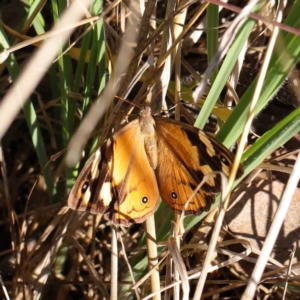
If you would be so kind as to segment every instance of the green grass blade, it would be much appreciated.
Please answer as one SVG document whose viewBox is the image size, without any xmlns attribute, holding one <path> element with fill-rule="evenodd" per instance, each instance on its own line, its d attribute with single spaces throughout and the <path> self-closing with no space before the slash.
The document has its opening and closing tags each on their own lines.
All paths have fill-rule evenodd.
<svg viewBox="0 0 300 300">
<path fill-rule="evenodd" d="M 243 164 L 245 168 L 245 174 L 247 174 L 260 164 L 264 159 L 276 149 L 281 146 L 293 137 L 299 131 L 300 125 L 300 108 L 297 108 L 290 114 L 270 130 L 263 135 L 244 153 L 243 158 Z"/>
<path fill-rule="evenodd" d="M 213 109 L 215 104 L 219 98 L 221 93 L 236 62 L 244 44 L 247 40 L 252 31 L 255 21 L 247 18 L 244 23 L 240 29 L 229 51 L 228 52 L 220 70 L 213 84 L 204 104 L 196 121 L 194 125 L 202 130 L 210 114 Z"/>
<path fill-rule="evenodd" d="M 270 64 L 260 98 L 256 107 L 255 113 L 258 114 L 278 89 L 284 81 L 286 77 L 295 65 L 300 60 L 300 37 L 286 32 L 279 36 L 275 48 Z M 256 79 L 245 93 L 225 124 L 216 137 L 228 147 L 231 146 L 233 142 L 237 140 L 242 131 L 244 123 L 246 119 L 250 103 L 256 84 Z M 291 10 L 289 15 L 286 20 L 285 24 L 292 26 L 292 27 L 300 29 L 300 20 L 299 16 L 300 6 L 300 1 L 297 1 Z"/>
<path fill-rule="evenodd" d="M 219 7 L 215 5 L 211 4 L 210 4 L 207 9 L 207 18 L 206 16 L 207 24 L 207 42 L 208 64 L 212 60 L 216 52 L 218 45 L 219 32 L 218 28 L 219 24 Z M 214 73 L 210 79 L 211 83 L 213 83 L 217 75 L 218 72 L 217 68 L 214 72 Z"/>
<path fill-rule="evenodd" d="M 47 188 L 48 195 L 51 200 L 54 201 L 53 197 L 56 193 L 54 185 L 53 177 L 49 165 L 45 168 L 49 160 L 41 132 L 39 122 L 33 106 L 30 99 L 29 99 L 23 107 L 23 111 L 27 124 L 29 130 L 31 135 L 33 145 L 35 149 L 41 170 L 45 167 L 44 171 L 42 173 L 44 177 Z M 11 54 L 5 62 L 8 70 L 13 80 L 17 78 L 20 72 L 19 66 L 14 54 Z M 0 24 L 0 44 L 2 49 L 10 47 L 4 30 Z"/>
</svg>

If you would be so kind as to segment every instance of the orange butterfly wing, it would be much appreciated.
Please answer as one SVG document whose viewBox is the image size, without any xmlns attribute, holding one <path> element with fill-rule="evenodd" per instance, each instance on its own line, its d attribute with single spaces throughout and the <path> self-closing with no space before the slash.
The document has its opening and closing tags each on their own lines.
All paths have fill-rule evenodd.
<svg viewBox="0 0 300 300">
<path fill-rule="evenodd" d="M 155 212 L 159 202 L 159 193 L 165 202 L 177 213 L 182 212 L 188 199 L 205 176 L 214 171 L 223 171 L 228 177 L 233 160 L 233 154 L 213 137 L 189 125 L 170 119 L 159 117 L 152 118 L 150 107 L 146 108 L 140 111 L 140 118 L 131 122 L 105 142 L 101 147 L 90 159 L 80 174 L 69 196 L 68 205 L 73 209 L 81 211 L 89 211 L 93 213 L 108 213 L 113 223 L 128 226 L 133 223 L 140 223 Z M 185 211 L 186 214 L 197 214 L 209 209 L 214 200 L 214 194 L 220 192 L 220 176 L 216 175 L 207 180 L 189 203 Z M 243 168 L 240 164 L 237 177 L 243 175 Z"/>
<path fill-rule="evenodd" d="M 101 178 L 99 177 L 100 173 L 100 170 L 106 169 L 108 172 L 108 168 L 107 163 L 105 166 L 101 154 L 101 149 L 98 149 L 90 158 L 81 171 L 70 193 L 68 200 L 68 206 L 74 210 L 83 211 L 90 211 L 93 213 L 105 213 L 106 207 L 104 204 L 104 199 L 108 203 L 112 200 L 111 191 L 111 185 L 109 181 L 109 173 L 105 172 L 105 176 L 103 176 L 104 172 L 101 172 Z M 100 192 L 102 193 L 100 196 Z M 101 199 L 101 201 L 97 200 Z"/>
<path fill-rule="evenodd" d="M 93 213 L 108 213 L 113 223 L 128 226 L 134 223 L 140 223 L 155 212 L 159 203 L 159 193 L 154 171 L 150 165 L 145 151 L 144 140 L 138 120 L 134 120 L 119 131 L 111 138 L 106 141 L 98 152 L 99 159 L 96 152 L 84 168 L 77 180 L 70 194 L 68 204 L 71 208 L 83 211 L 87 210 Z M 88 177 L 88 172 L 94 168 L 94 174 L 92 171 Z"/>
<path fill-rule="evenodd" d="M 202 180 L 204 176 L 214 171 L 223 171 L 228 177 L 234 156 L 228 149 L 211 136 L 199 130 L 192 126 L 173 120 L 160 117 L 155 117 L 158 148 L 158 166 L 156 172 L 161 198 L 176 212 L 181 213 L 184 208 L 185 204 L 197 186 Z M 198 214 L 209 209 L 214 200 L 214 194 L 221 191 L 220 176 L 213 176 L 199 189 L 197 193 L 190 201 L 185 211 L 186 214 Z M 237 177 L 242 176 L 243 170 L 241 165 Z"/>
</svg>

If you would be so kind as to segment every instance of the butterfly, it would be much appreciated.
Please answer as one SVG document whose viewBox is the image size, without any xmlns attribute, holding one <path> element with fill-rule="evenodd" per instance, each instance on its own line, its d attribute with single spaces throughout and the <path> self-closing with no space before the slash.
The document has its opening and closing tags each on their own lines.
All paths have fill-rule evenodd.
<svg viewBox="0 0 300 300">
<path fill-rule="evenodd" d="M 138 118 L 132 121 L 104 142 L 101 146 L 90 158 L 79 175 L 70 193 L 68 200 L 68 206 L 74 210 L 81 211 L 89 211 L 95 214 L 108 214 L 114 224 L 128 226 L 134 223 L 141 223 L 155 212 L 160 202 L 160 197 L 177 213 L 181 213 L 188 199 L 204 176 L 214 171 L 222 171 L 228 176 L 230 172 L 234 157 L 232 153 L 212 136 L 190 125 L 164 117 L 152 116 L 150 107 L 146 107 L 140 110 Z M 209 209 L 214 200 L 214 194 L 219 193 L 221 188 L 220 176 L 216 175 L 209 178 L 190 201 L 185 209 L 185 214 L 199 214 Z M 243 174 L 243 168 L 241 164 L 238 169 L 237 178 Z"/>
</svg>

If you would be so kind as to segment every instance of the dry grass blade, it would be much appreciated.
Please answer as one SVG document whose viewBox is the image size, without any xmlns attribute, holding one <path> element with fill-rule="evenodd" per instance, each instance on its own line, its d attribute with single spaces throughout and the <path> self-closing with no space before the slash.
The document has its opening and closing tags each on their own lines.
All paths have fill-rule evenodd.
<svg viewBox="0 0 300 300">
<path fill-rule="evenodd" d="M 203 3 L 194 0 L 142 1 L 135 0 L 93 1 L 89 9 L 82 7 L 88 0 L 43 1 L 6 1 L 1 5 L 0 42 L 0 59 L 7 59 L 0 67 L 0 97 L 1 143 L 0 220 L 1 241 L 0 246 L 0 298 L 33 299 L 158 299 L 241 298 L 247 283 L 254 280 L 258 283 L 246 298 L 291 299 L 297 297 L 299 276 L 299 245 L 292 244 L 299 236 L 300 188 L 283 191 L 290 174 L 299 180 L 299 142 L 300 114 L 299 99 L 300 20 L 298 16 L 300 1 L 288 2 L 281 19 L 277 17 L 278 9 L 273 2 L 257 3 L 254 14 L 248 11 L 255 2 L 237 1 L 236 6 L 216 0 Z M 222 187 L 223 200 L 214 192 L 219 190 L 219 174 L 204 184 L 204 175 L 225 164 L 222 145 L 218 151 L 195 131 L 183 137 L 186 125 L 181 124 L 163 143 L 160 130 L 173 122 L 161 116 L 192 124 L 213 135 L 227 148 L 237 142 L 239 146 L 228 185 Z M 132 125 L 119 132 L 120 127 L 136 118 L 136 111 L 145 100 L 152 108 L 158 166 L 148 174 L 145 166 L 151 159 L 138 128 L 131 141 L 119 139 Z M 193 96 L 204 74 L 212 74 L 203 98 L 195 106 Z M 248 177 L 230 194 L 231 186 L 241 154 L 244 172 Z M 71 189 L 75 204 L 74 209 L 94 205 L 94 213 L 71 213 L 65 205 Z M 72 170 L 65 168 L 65 159 L 57 155 L 67 151 L 67 164 L 75 165 L 85 145 L 82 161 Z M 96 148 L 101 155 L 90 170 L 85 163 Z M 287 206 L 292 193 L 295 193 L 275 244 L 273 244 L 286 210 L 278 204 Z M 182 211 L 185 203 L 189 206 L 183 214 L 173 214 L 169 207 L 179 203 L 177 195 L 184 199 L 175 211 Z M 75 20 L 61 18 L 64 12 L 68 15 L 76 5 L 80 13 Z M 217 68 L 213 73 L 206 69 L 216 53 Z M 35 48 L 42 64 L 31 66 L 35 53 L 31 50 Z M 186 216 L 186 213 L 195 213 L 210 206 L 211 212 L 204 211 L 202 215 Z M 65 45 L 57 44 L 62 35 L 72 31 L 72 36 L 64 37 Z M 195 150 L 183 156 L 177 149 Z M 149 215 L 153 217 L 144 224 L 138 223 Z M 170 234 L 175 219 L 177 234 Z M 162 169 L 170 171 L 167 176 L 161 176 Z M 158 208 L 159 192 L 164 200 Z M 226 194 L 232 203 L 227 210 Z M 56 44 L 53 49 L 48 46 L 51 39 Z M 83 197 L 86 184 L 91 188 Z M 250 106 L 249 122 L 244 128 Z M 179 193 L 170 194 L 169 186 Z M 199 187 L 197 202 L 193 197 Z M 278 27 L 283 31 L 276 38 Z M 273 219 L 270 236 L 266 238 Z M 268 71 L 263 81 L 264 73 L 269 63 Z M 188 147 L 181 140 L 189 140 Z M 244 151 L 245 140 L 249 143 Z"/>
<path fill-rule="evenodd" d="M 171 74 L 171 55 L 166 58 L 163 65 L 158 71 L 157 76 L 155 76 L 155 81 L 151 91 L 152 95 L 152 99 L 148 103 L 152 105 L 153 112 L 155 113 L 161 111 L 162 107 L 167 108 L 164 102 L 168 87 L 168 84 L 170 80 Z M 167 5 L 165 19 L 167 21 L 163 31 L 161 49 L 159 58 L 159 62 L 165 52 L 171 47 L 172 41 L 172 23 L 169 21 L 173 21 L 174 13 L 175 1 L 169 1 Z"/>
<path fill-rule="evenodd" d="M 300 32 L 298 29 L 288 26 L 285 24 L 273 20 L 268 17 L 267 17 L 257 14 L 250 12 L 249 15 L 251 18 L 262 21 L 269 25 L 274 25 L 272 26 L 277 27 L 283 30 L 294 34 L 300 36 Z M 216 0 L 210 0 L 209 2 L 217 5 L 221 5 L 221 6 L 230 10 L 231 11 L 237 12 L 239 14 L 242 10 L 242 9 L 236 6 L 222 1 Z"/>
<path fill-rule="evenodd" d="M 262 274 L 266 264 L 268 258 L 270 254 L 281 227 L 283 221 L 287 211 L 295 189 L 300 179 L 300 175 L 299 171 L 300 167 L 300 153 L 298 156 L 294 168 L 287 186 L 283 195 L 277 212 L 273 221 L 260 256 L 254 269 L 251 278 L 243 295 L 243 299 L 252 299 L 256 288 L 256 282 L 258 282 Z"/>
<path fill-rule="evenodd" d="M 216 252 L 231 256 L 231 258 L 219 264 L 209 267 L 208 272 L 213 272 L 219 269 L 233 264 L 241 260 L 246 259 L 254 263 L 257 261 L 254 259 L 248 258 L 248 256 L 251 252 L 251 248 L 248 241 L 236 239 L 229 241 L 220 244 L 220 246 L 226 246 L 236 244 L 242 244 L 245 246 L 246 250 L 241 253 L 236 253 L 219 248 L 215 249 Z M 192 244 L 181 247 L 181 251 L 186 250 L 191 250 L 190 254 L 192 255 L 194 251 L 200 250 L 205 251 L 209 248 L 205 245 L 200 245 Z M 202 272 L 202 267 L 192 270 L 188 271 L 187 274 L 188 275 L 187 280 L 189 283 L 191 280 L 199 278 Z M 161 288 L 160 292 L 167 291 L 176 286 L 181 284 L 183 282 L 180 280 L 167 285 L 163 288 Z M 238 286 L 242 286 L 246 284 L 244 283 L 236 285 L 230 285 L 227 290 L 231 290 Z M 151 299 L 152 295 L 143 299 Z M 180 253 L 177 253 L 181 256 L 180 260 L 182 260 L 182 257 Z M 212 293 L 206 293 L 205 296 L 206 296 Z"/>
<path fill-rule="evenodd" d="M 119 240 L 122 246 L 122 249 L 124 253 L 124 258 L 131 276 L 132 282 L 135 285 L 136 284 L 133 271 L 131 266 L 130 263 L 130 262 L 127 255 L 126 254 L 126 248 L 121 237 L 120 236 Z M 134 289 L 137 300 L 140 300 L 141 298 L 139 293 L 139 289 Z"/>
<path fill-rule="evenodd" d="M 0 117 L 2 121 L 2 125 L 0 129 L 0 137 L 1 139 L 24 104 L 52 62 L 56 55 L 72 32 L 70 29 L 63 32 L 61 32 L 59 41 L 56 35 L 50 38 L 41 46 L 22 73 L 21 75 L 10 90 L 2 100 L 0 107 Z M 72 19 L 74 23 L 83 16 L 83 12 L 80 6 L 78 6 L 77 2 L 73 2 L 68 9 L 59 23 L 54 30 L 60 30 L 68 26 L 68 25 Z M 90 1 L 88 0 L 82 0 L 82 5 L 89 7 Z M 31 74 L 37 74 L 33 78 Z M 29 82 L 28 78 L 32 78 Z M 18 99 L 18 101 L 14 100 Z"/>
<path fill-rule="evenodd" d="M 15 37 L 23 41 L 17 44 L 6 49 L 3 53 L 10 54 L 15 52 L 16 51 L 31 45 L 37 46 L 41 46 L 41 42 L 51 37 L 57 36 L 63 32 L 68 30 L 73 29 L 73 30 L 87 23 L 94 22 L 98 21 L 102 16 L 103 15 L 95 17 L 91 17 L 87 19 L 75 22 L 70 25 L 60 29 L 54 29 L 51 31 L 44 34 L 42 34 L 36 37 L 31 37 L 26 35 L 20 34 L 16 31 L 8 27 L 0 21 L 0 24 L 10 33 Z"/>
<path fill-rule="evenodd" d="M 175 267 L 177 270 L 181 279 L 182 285 L 183 294 L 181 298 L 181 299 L 186 300 L 190 299 L 189 298 L 190 288 L 189 284 L 187 271 L 183 260 L 178 247 L 177 242 L 177 238 L 170 237 L 168 240 L 168 248 L 172 257 Z"/>
<path fill-rule="evenodd" d="M 234 20 L 228 28 L 225 34 L 218 47 L 218 49 L 213 59 L 206 70 L 203 79 L 199 85 L 193 93 L 194 103 L 198 103 L 199 99 L 204 95 L 206 87 L 208 81 L 215 69 L 220 63 L 228 51 L 228 50 L 240 28 L 242 25 L 245 18 L 250 12 L 257 2 L 258 1 L 251 1 L 243 9 L 238 16 Z"/>
<path fill-rule="evenodd" d="M 27 254 L 27 259 L 31 259 L 33 255 L 37 254 L 36 253 L 51 234 L 53 234 L 55 229 L 60 228 L 60 232 L 58 229 L 56 233 L 57 237 L 61 235 L 64 228 L 64 221 L 70 218 L 70 212 L 68 212 L 69 208 L 68 207 L 64 207 L 60 209 L 60 210 L 44 231 L 37 241 L 32 250 L 32 251 Z M 22 240 L 25 241 L 26 233 L 28 229 L 28 225 L 25 220 L 22 225 Z M 22 243 L 22 247 L 20 248 L 24 251 L 26 249 L 26 245 Z"/>
<path fill-rule="evenodd" d="M 160 291 L 160 282 L 159 269 L 157 268 L 158 264 L 158 256 L 156 240 L 156 232 L 155 225 L 154 216 L 152 216 L 146 220 L 145 223 L 147 239 L 147 248 L 149 264 L 149 270 L 154 269 L 154 270 L 151 274 L 150 281 L 151 279 L 151 292 L 154 293 Z M 153 296 L 153 300 L 160 300 L 162 296 L 158 293 Z"/>
<path fill-rule="evenodd" d="M 96 270 L 95 269 L 93 264 L 88 258 L 85 253 L 85 251 L 77 241 L 75 237 L 72 235 L 70 235 L 72 242 L 76 248 L 82 256 L 88 268 L 88 270 L 92 279 L 103 295 L 105 297 L 108 299 L 110 299 L 110 297 L 107 291 L 106 290 L 105 286 Z"/>
<path fill-rule="evenodd" d="M 0 281 L 1 287 L 5 296 L 5 298 L 6 300 L 10 300 L 10 298 L 8 294 L 7 290 L 4 284 L 0 273 Z"/>
<path fill-rule="evenodd" d="M 220 232 L 224 217 L 225 213 L 225 210 L 223 206 L 227 195 L 224 191 L 227 191 L 227 180 L 226 176 L 222 173 L 219 173 L 221 177 L 222 191 L 222 199 L 221 201 L 219 214 L 213 232 L 207 253 L 203 265 L 203 269 L 199 278 L 196 289 L 193 299 L 195 300 L 200 299 L 204 286 L 207 274 L 210 267 L 212 258 L 217 244 L 218 237 Z"/>
<path fill-rule="evenodd" d="M 112 246 L 111 253 L 111 284 L 110 295 L 110 299 L 113 300 L 117 299 L 118 295 L 118 253 L 117 234 L 117 228 L 114 226 L 112 226 L 111 241 L 111 248 Z"/>
<path fill-rule="evenodd" d="M 8 181 L 7 174 L 6 166 L 3 154 L 3 151 L 1 141 L 0 142 L 0 165 L 2 178 L 4 186 L 5 198 L 9 219 L 9 227 L 11 235 L 11 245 L 15 261 L 18 266 L 20 263 L 18 252 L 18 249 L 20 245 L 20 235 L 17 224 L 18 224 L 18 220 L 17 220 L 15 212 L 12 206 L 12 202 L 11 200 Z M 5 287 L 2 284 L 3 288 Z"/>
<path fill-rule="evenodd" d="M 145 275 L 131 287 L 131 290 L 135 290 L 142 286 L 142 284 L 145 284 L 146 280 L 151 276 L 153 272 L 157 272 L 157 268 L 163 263 L 168 256 L 169 254 L 169 250 L 168 252 L 164 254 L 164 255 L 160 260 L 156 266 L 155 266 Z M 152 293 L 146 297 L 143 298 L 143 300 L 150 299 L 152 299 L 153 296 L 160 293 L 165 290 L 168 289 L 174 285 L 174 284 L 170 286 L 169 286 L 166 288 L 161 288 L 160 291 L 157 292 L 153 294 L 154 293 Z M 131 291 L 124 293 L 124 295 L 120 296 L 120 298 L 124 298 L 128 297 L 131 293 Z"/>
<path fill-rule="evenodd" d="M 138 35 L 135 43 L 136 47 L 136 53 L 142 53 L 148 33 L 150 24 L 149 25 L 149 21 L 152 15 L 154 9 L 156 5 L 156 1 L 149 1 L 142 16 L 141 17 L 141 13 L 142 8 L 138 6 L 140 5 L 139 1 L 132 1 L 132 5 L 131 10 L 135 13 L 136 17 L 140 19 L 140 23 Z M 122 83 L 120 87 L 120 92 L 121 96 L 125 90 L 126 90 L 128 86 L 135 74 L 139 63 L 141 59 L 141 55 L 137 57 L 133 57 L 129 65 L 128 71 L 126 75 L 127 76 L 122 79 Z M 134 26 L 133 28 L 130 30 L 133 30 Z"/>
<path fill-rule="evenodd" d="M 288 285 L 288 280 L 291 274 L 292 265 L 293 259 L 297 248 L 297 244 L 295 241 L 293 244 L 293 248 L 292 252 L 290 256 L 290 261 L 286 275 L 286 280 L 284 290 L 283 299 L 285 299 L 287 291 Z"/>
<path fill-rule="evenodd" d="M 206 3 L 201 6 L 201 7 L 193 16 L 189 22 L 184 28 L 184 29 L 179 35 L 174 42 L 171 47 L 164 55 L 160 60 L 157 67 L 160 68 L 167 58 L 178 44 L 181 40 L 182 38 L 187 32 L 190 28 L 203 13 L 206 8 L 207 8 L 208 4 L 209 3 Z"/>
<path fill-rule="evenodd" d="M 44 287 L 46 283 L 51 272 L 50 272 L 56 255 L 58 250 L 62 244 L 64 236 L 67 230 L 67 226 L 66 225 L 62 231 L 58 230 L 59 233 L 57 237 L 52 240 L 54 240 L 50 248 L 42 259 L 37 265 L 32 272 L 33 277 L 36 278 L 36 283 L 34 284 L 33 295 L 33 299 L 39 299 L 41 296 L 42 290 Z"/>
<path fill-rule="evenodd" d="M 132 56 L 132 45 L 136 44 L 136 40 L 138 32 L 138 28 L 140 27 L 140 20 L 137 19 L 130 13 L 130 23 L 123 37 L 118 58 L 117 59 L 114 71 L 105 89 L 97 101 L 92 106 L 77 131 L 74 135 L 70 143 L 69 150 L 66 157 L 66 164 L 73 167 L 78 160 L 84 144 L 86 143 L 88 138 L 98 122 L 112 102 L 120 87 L 121 83 L 120 78 L 123 78 L 130 64 L 123 62 L 129 62 Z"/>
</svg>

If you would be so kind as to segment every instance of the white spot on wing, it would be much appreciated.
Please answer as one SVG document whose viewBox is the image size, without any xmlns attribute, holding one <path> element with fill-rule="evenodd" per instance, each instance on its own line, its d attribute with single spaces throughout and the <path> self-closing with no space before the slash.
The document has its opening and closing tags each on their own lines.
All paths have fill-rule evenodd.
<svg viewBox="0 0 300 300">
<path fill-rule="evenodd" d="M 111 192 L 111 183 L 109 182 L 105 182 L 102 186 L 99 197 L 103 202 L 104 206 L 109 206 L 110 203 L 112 199 Z"/>
<path fill-rule="evenodd" d="M 101 158 L 101 153 L 99 148 L 95 153 L 95 158 L 94 156 L 93 162 L 91 168 L 91 175 L 92 179 L 94 179 L 98 177 L 99 175 L 99 171 L 98 166 L 100 162 Z"/>
<path fill-rule="evenodd" d="M 82 200 L 84 205 L 87 206 L 90 200 L 91 195 L 91 191 L 90 186 L 85 192 L 82 198 Z"/>
</svg>

